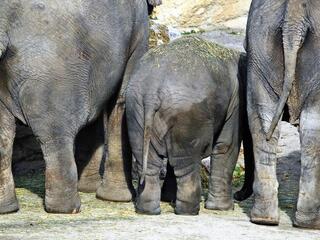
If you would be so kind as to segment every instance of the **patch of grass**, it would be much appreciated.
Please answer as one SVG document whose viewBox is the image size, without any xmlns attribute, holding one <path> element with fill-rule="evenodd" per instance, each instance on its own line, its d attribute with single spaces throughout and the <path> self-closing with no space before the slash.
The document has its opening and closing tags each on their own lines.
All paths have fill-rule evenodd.
<svg viewBox="0 0 320 240">
<path fill-rule="evenodd" d="M 209 175 L 205 167 L 203 166 L 201 166 L 200 172 L 201 180 L 201 184 L 203 189 L 208 189 L 209 185 Z"/>
<path fill-rule="evenodd" d="M 36 173 L 31 173 L 24 176 L 21 176 L 15 177 L 15 184 L 17 193 L 19 193 L 19 191 L 29 190 L 31 192 L 36 194 L 41 197 L 44 197 L 45 191 L 45 179 L 44 172 L 40 172 L 40 171 Z"/>
<path fill-rule="evenodd" d="M 238 31 L 231 31 L 230 34 L 233 35 L 240 35 L 242 34 Z"/>
<path fill-rule="evenodd" d="M 202 29 L 193 29 L 189 31 L 184 31 L 180 34 L 187 36 L 187 35 L 196 34 L 203 33 L 206 31 Z"/>
<path fill-rule="evenodd" d="M 236 188 L 241 187 L 244 182 L 245 175 L 245 171 L 243 167 L 239 164 L 237 164 L 234 171 L 233 176 L 233 187 Z M 202 187 L 204 189 L 208 189 L 209 181 L 209 174 L 205 168 L 203 167 L 202 166 L 200 172 Z"/>
<path fill-rule="evenodd" d="M 233 186 L 237 188 L 238 187 L 242 186 L 243 182 L 244 184 L 245 173 L 245 169 L 239 164 L 237 164 L 234 171 L 233 176 Z"/>
</svg>

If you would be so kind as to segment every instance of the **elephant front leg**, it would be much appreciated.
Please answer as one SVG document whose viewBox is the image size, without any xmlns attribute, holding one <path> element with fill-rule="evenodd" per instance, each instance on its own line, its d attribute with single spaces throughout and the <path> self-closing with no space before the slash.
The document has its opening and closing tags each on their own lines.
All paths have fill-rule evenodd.
<svg viewBox="0 0 320 240">
<path fill-rule="evenodd" d="M 7 109 L 0 103 L 0 214 L 4 214 L 18 211 L 19 207 L 15 192 L 15 186 L 12 173 L 12 154 L 13 144 L 15 133 L 15 119 Z"/>
<path fill-rule="evenodd" d="M 251 222 L 259 224 L 270 225 L 279 225 L 278 193 L 278 183 L 276 173 L 276 161 L 277 163 L 276 153 L 280 132 L 278 126 L 275 131 L 272 138 L 268 141 L 266 139 L 266 130 L 270 125 L 273 114 L 269 107 L 270 105 L 263 107 L 259 107 L 260 114 L 253 113 L 249 114 L 249 120 L 252 136 L 255 163 L 254 182 L 253 186 L 254 198 L 254 204 L 251 213 Z"/>
<path fill-rule="evenodd" d="M 295 215 L 294 226 L 299 227 L 316 229 L 320 229 L 320 149 L 320 100 L 312 101 L 312 104 L 306 104 L 307 106 L 303 111 L 301 115 L 300 126 L 301 154 L 301 172 L 298 201 L 297 206 L 297 211 Z"/>
<path fill-rule="evenodd" d="M 80 211 L 80 198 L 77 189 L 78 177 L 76 164 L 74 158 L 74 139 L 64 138 L 60 138 L 44 142 L 40 140 L 42 142 L 41 146 L 46 164 L 46 170 L 45 177 L 46 181 L 45 186 L 46 190 L 45 197 L 45 208 L 47 212 L 54 213 L 76 213 Z"/>
<path fill-rule="evenodd" d="M 131 178 L 131 154 L 129 148 L 128 138 L 124 113 L 124 102 L 120 99 L 112 112 L 108 122 L 105 116 L 105 128 L 107 128 L 107 134 L 106 138 L 108 146 L 107 158 L 105 164 L 105 168 L 102 183 L 97 190 L 97 197 L 104 200 L 120 202 L 127 202 L 132 200 L 134 193 Z"/>
</svg>

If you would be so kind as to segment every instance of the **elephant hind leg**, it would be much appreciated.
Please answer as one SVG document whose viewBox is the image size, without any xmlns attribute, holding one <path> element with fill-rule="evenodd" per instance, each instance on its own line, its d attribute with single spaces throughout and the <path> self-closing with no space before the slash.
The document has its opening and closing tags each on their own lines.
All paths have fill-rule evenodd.
<svg viewBox="0 0 320 240">
<path fill-rule="evenodd" d="M 11 113 L 0 103 L 0 214 L 4 214 L 18 211 L 19 207 L 15 192 L 15 186 L 12 173 L 12 154 L 13 144 L 15 133 L 15 120 Z"/>
<path fill-rule="evenodd" d="M 137 192 L 136 204 L 135 205 L 137 213 L 151 215 L 157 215 L 161 213 L 160 205 L 161 191 L 160 172 L 162 165 L 162 158 L 158 155 L 153 146 L 150 146 L 148 161 L 147 166 L 147 172 L 145 178 L 145 180 L 143 184 L 139 184 Z M 138 167 L 140 174 L 142 171 L 142 166 L 140 161 Z M 140 178 L 138 182 L 140 183 Z"/>
<path fill-rule="evenodd" d="M 298 201 L 297 206 L 297 211 L 295 215 L 294 226 L 299 227 L 316 229 L 320 229 L 320 191 L 319 193 L 320 185 L 320 114 L 320 99 L 307 103 L 301 115 L 300 126 L 301 152 L 301 172 Z"/>
<path fill-rule="evenodd" d="M 129 147 L 126 118 L 125 117 L 125 109 L 124 102 L 119 100 L 113 110 L 108 120 L 106 112 L 104 115 L 105 141 L 107 142 L 107 156 L 104 167 L 104 172 L 102 182 L 97 190 L 96 197 L 102 200 L 118 202 L 130 202 L 134 197 L 134 188 L 132 184 L 131 168 L 132 164 L 131 152 Z"/>
<path fill-rule="evenodd" d="M 237 106 L 233 111 L 231 116 L 224 125 L 221 131 L 213 148 L 213 152 L 211 158 L 210 170 L 209 187 L 208 198 L 206 201 L 205 208 L 213 210 L 228 210 L 233 209 L 232 188 L 232 183 L 233 173 L 238 158 L 240 147 L 240 140 L 241 138 L 239 128 L 239 110 Z"/>
<path fill-rule="evenodd" d="M 102 179 L 100 171 L 102 163 L 105 148 L 104 147 L 104 133 L 103 120 L 101 116 L 94 123 L 86 127 L 79 132 L 76 139 L 76 145 L 75 158 L 76 160 L 79 178 L 78 189 L 82 192 L 95 192 L 100 184 Z"/>
<path fill-rule="evenodd" d="M 45 141 L 40 137 L 41 146 L 46 164 L 45 183 L 46 192 L 45 195 L 45 208 L 47 212 L 54 213 L 78 213 L 80 210 L 80 198 L 77 189 L 78 180 L 77 169 L 74 157 L 74 138 L 60 136 L 60 137 Z"/>
<path fill-rule="evenodd" d="M 270 90 L 269 92 L 260 76 L 270 76 L 271 80 L 275 79 L 269 73 L 271 70 L 279 76 L 281 76 L 278 69 L 274 64 L 270 63 L 270 71 L 262 71 L 255 66 L 249 66 L 248 77 L 247 104 L 248 120 L 253 143 L 254 163 L 254 181 L 253 185 L 254 201 L 253 207 L 251 211 L 250 218 L 251 222 L 258 224 L 271 225 L 278 225 L 280 217 L 279 213 L 278 188 L 279 185 L 277 179 L 276 171 L 277 159 L 276 155 L 280 130 L 278 126 L 277 126 L 271 139 L 268 142 L 266 138 L 266 133 L 270 127 L 271 123 L 277 104 L 276 100 L 270 95 Z M 259 59 L 254 58 L 254 60 L 260 63 Z M 261 63 L 261 65 L 268 65 L 265 63 Z"/>
<path fill-rule="evenodd" d="M 253 190 L 255 199 L 253 207 L 251 211 L 250 219 L 252 223 L 267 225 L 279 225 L 278 193 L 278 183 L 276 173 L 276 166 L 277 162 L 276 153 L 278 140 L 280 133 L 278 126 L 275 130 L 272 138 L 268 142 L 266 139 L 265 133 L 262 126 L 261 121 L 267 125 L 270 121 L 272 115 L 272 111 L 267 107 L 261 110 L 264 113 L 259 116 L 266 116 L 262 119 L 255 114 L 251 114 L 251 129 L 253 140 L 255 166 Z"/>
<path fill-rule="evenodd" d="M 179 161 L 187 161 L 191 159 L 192 164 L 189 164 L 185 167 L 180 167 L 174 166 L 174 170 L 177 180 L 177 191 L 176 200 L 175 213 L 179 215 L 198 215 L 200 209 L 201 193 L 201 188 L 200 165 L 200 157 L 194 158 L 187 157 L 184 159 L 179 159 Z"/>
</svg>

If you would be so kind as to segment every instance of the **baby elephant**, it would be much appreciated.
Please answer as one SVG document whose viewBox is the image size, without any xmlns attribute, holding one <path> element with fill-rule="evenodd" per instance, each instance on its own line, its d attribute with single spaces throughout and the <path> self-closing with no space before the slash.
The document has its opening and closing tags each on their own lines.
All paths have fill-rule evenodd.
<svg viewBox="0 0 320 240">
<path fill-rule="evenodd" d="M 177 194 L 175 214 L 198 215 L 201 196 L 200 167 L 201 159 L 211 155 L 211 172 L 208 197 L 205 208 L 219 210 L 233 209 L 232 191 L 231 187 L 233 170 L 237 161 L 242 135 L 242 122 L 240 113 L 244 107 L 242 93 L 242 84 L 239 84 L 245 73 L 245 55 L 235 51 L 224 48 L 196 37 L 186 37 L 175 41 L 168 45 L 156 48 L 150 51 L 144 56 L 131 77 L 126 94 L 126 112 L 130 142 L 140 175 L 140 179 L 136 204 L 136 212 L 147 214 L 160 214 L 160 171 L 165 167 L 163 158 L 167 158 L 174 171 L 177 181 Z"/>
</svg>

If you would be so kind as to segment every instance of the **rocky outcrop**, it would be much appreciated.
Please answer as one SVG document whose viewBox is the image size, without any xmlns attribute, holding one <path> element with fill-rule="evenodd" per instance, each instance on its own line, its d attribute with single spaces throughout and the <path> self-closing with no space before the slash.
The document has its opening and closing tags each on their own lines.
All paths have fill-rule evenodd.
<svg viewBox="0 0 320 240">
<path fill-rule="evenodd" d="M 250 5 L 251 0 L 186 0 L 164 0 L 162 5 L 156 8 L 156 12 L 155 14 L 158 20 L 165 25 L 181 28 L 200 28 L 205 30 L 209 30 L 215 28 L 225 28 L 244 29 L 246 24 L 247 15 Z"/>
</svg>

